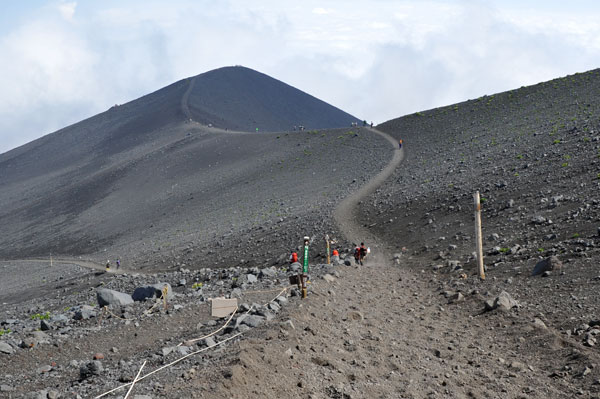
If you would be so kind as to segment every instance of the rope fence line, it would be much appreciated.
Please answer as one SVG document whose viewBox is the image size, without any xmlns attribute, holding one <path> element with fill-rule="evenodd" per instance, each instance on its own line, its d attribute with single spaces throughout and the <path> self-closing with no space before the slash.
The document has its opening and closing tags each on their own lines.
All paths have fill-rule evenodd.
<svg viewBox="0 0 600 399">
<path fill-rule="evenodd" d="M 172 362 L 166 365 L 160 367 L 151 372 L 144 375 L 135 381 L 138 382 L 164 369 L 172 366 L 178 363 L 187 358 L 195 355 L 223 344 L 243 334 L 243 331 L 236 334 L 223 340 L 218 342 L 213 345 L 203 348 L 179 358 Z M 95 399 L 99 399 L 116 391 L 129 386 L 133 384 L 133 382 L 127 383 L 120 386 L 104 393 L 93 398 Z"/>
<path fill-rule="evenodd" d="M 227 327 L 228 323 L 229 324 L 239 308 L 237 306 L 236 309 L 233 311 L 228 319 L 225 324 L 218 329 L 202 337 L 184 341 L 184 342 L 178 344 L 177 346 L 181 346 L 185 343 L 186 344 L 192 344 L 195 342 L 197 342 L 212 336 L 216 334 Z M 188 346 L 190 345 L 185 345 Z"/>
<path fill-rule="evenodd" d="M 146 363 L 146 360 L 138 372 L 138 374 L 132 382 L 124 384 L 97 396 L 93 399 L 99 399 L 108 395 L 116 391 L 130 386 L 130 388 L 125 398 L 126 398 L 132 390 L 134 384 L 162 370 L 170 367 L 182 361 L 187 358 L 221 345 L 243 334 L 243 331 L 216 343 L 183 356 L 166 365 L 160 367 L 140 377 L 138 377 Z M 238 311 L 239 307 L 237 307 L 231 314 L 225 324 L 218 329 L 209 334 L 199 338 L 185 341 L 184 343 L 192 343 L 202 340 L 216 334 L 226 328 Z M 265 303 L 265 306 L 274 301 L 285 292 L 294 286 L 290 285 L 290 286 L 285 287 L 271 300 Z M 249 314 L 255 306 L 253 305 L 243 314 Z M 263 293 L 277 291 L 277 289 L 271 290 L 262 290 Z M 153 309 L 156 305 L 162 303 L 158 300 L 155 305 L 147 311 L 145 313 Z M 103 308 L 107 309 L 112 315 L 112 312 L 106 306 Z M 252 293 L 256 293 L 260 291 L 249 291 Z M 183 343 L 181 343 L 176 346 L 181 346 Z"/>
<path fill-rule="evenodd" d="M 140 319 L 154 310 L 157 306 L 161 304 L 161 300 L 159 299 L 163 299 L 162 303 L 166 304 L 167 286 L 163 290 L 162 298 L 158 298 L 153 306 L 146 310 L 141 315 L 136 318 L 127 318 L 117 315 L 113 312 L 111 310 L 107 304 L 102 309 L 102 313 L 99 318 L 98 323 L 99 325 L 104 317 L 107 313 L 116 318 L 127 321 L 132 321 Z"/>
<path fill-rule="evenodd" d="M 132 391 L 135 384 L 139 379 L 139 377 L 143 369 L 146 364 L 147 360 L 146 359 L 140 368 L 136 376 L 132 382 L 130 387 L 124 398 L 125 399 L 127 399 Z"/>
<path fill-rule="evenodd" d="M 163 294 L 161 298 L 158 298 L 154 305 L 150 308 L 145 311 L 139 316 L 135 318 L 126 318 L 118 315 L 111 311 L 110 306 L 106 305 L 102 307 L 102 312 L 98 320 L 98 324 L 100 324 L 106 314 L 108 314 L 118 319 L 126 321 L 133 321 L 141 319 L 144 316 L 152 312 L 157 306 L 161 304 L 161 299 L 163 299 L 162 303 L 166 304 L 167 290 L 166 286 L 163 290 Z M 243 295 L 248 294 L 267 293 L 271 292 L 275 292 L 280 288 L 275 288 L 277 289 L 247 291 L 243 293 Z M 284 288 L 274 299 L 270 301 L 265 304 L 266 305 L 282 294 L 286 290 L 294 286 L 290 286 Z M 223 329 L 226 325 L 222 327 Z M 220 329 L 216 331 L 220 331 Z"/>
</svg>

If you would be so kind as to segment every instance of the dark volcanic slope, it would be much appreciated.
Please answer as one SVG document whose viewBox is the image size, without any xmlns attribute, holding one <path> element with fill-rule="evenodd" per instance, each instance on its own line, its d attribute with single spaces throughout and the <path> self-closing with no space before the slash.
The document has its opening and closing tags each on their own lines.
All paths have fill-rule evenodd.
<svg viewBox="0 0 600 399">
<path fill-rule="evenodd" d="M 294 88 L 247 68 L 234 67 L 216 70 L 173 84 L 147 96 L 120 106 L 49 135 L 0 156 L 0 221 L 4 227 L 0 243 L 0 258 L 15 258 L 41 256 L 95 254 L 96 259 L 121 257 L 128 265 L 139 264 L 158 266 L 197 263 L 227 265 L 230 257 L 237 263 L 274 262 L 295 243 L 299 233 L 290 231 L 290 222 L 309 235 L 332 228 L 328 218 L 332 202 L 377 171 L 387 160 L 380 150 L 389 146 L 366 130 L 348 129 L 265 134 L 264 130 L 283 130 L 299 123 L 307 127 L 348 126 L 357 119 Z M 257 245 L 252 241 L 256 235 L 279 237 L 260 258 L 245 254 Z M 253 130 L 259 125 L 259 133 L 240 133 L 214 127 Z M 221 254 L 219 248 L 232 243 L 239 249 Z M 263 227 L 274 220 L 277 227 Z M 263 231 L 253 231 L 260 224 Z"/>
<path fill-rule="evenodd" d="M 350 126 L 351 122 L 357 122 L 356 118 L 320 100 L 282 82 L 247 68 L 237 66 L 217 69 L 197 76 L 190 80 L 192 88 L 189 94 L 189 116 L 199 122 L 222 128 L 246 131 L 279 131 L 292 130 L 294 126 L 301 125 L 308 129 L 332 128 Z"/>
<path fill-rule="evenodd" d="M 583 238 L 597 236 L 598 206 L 600 130 L 600 105 L 597 98 L 600 88 L 600 69 L 536 85 L 410 115 L 384 123 L 377 128 L 405 140 L 406 160 L 398 171 L 394 182 L 390 182 L 376 201 L 377 213 L 385 212 L 375 229 L 403 245 L 455 234 L 472 235 L 472 192 L 479 190 L 484 198 L 484 217 L 489 231 L 505 234 L 503 245 L 529 242 L 527 251 L 530 256 L 537 256 L 539 248 L 550 249 L 556 242 L 541 243 L 544 236 L 561 230 L 560 239 L 567 239 L 576 234 Z M 531 219 L 537 215 L 551 218 L 554 223 L 531 224 Z M 420 213 L 417 220 L 389 223 L 390 219 L 403 221 L 413 210 Z M 439 248 L 447 246 L 448 241 L 436 244 Z M 465 253 L 470 254 L 473 248 L 467 247 Z"/>
<path fill-rule="evenodd" d="M 386 238 L 396 248 L 406 247 L 406 254 L 398 256 L 402 265 L 416 267 L 439 286 L 440 293 L 460 291 L 467 299 L 460 309 L 471 316 L 473 327 L 484 324 L 517 343 L 502 350 L 509 356 L 517 356 L 524 363 L 539 367 L 543 376 L 567 370 L 560 381 L 597 392 L 597 374 L 586 376 L 579 373 L 583 363 L 595 364 L 600 355 L 594 342 L 588 342 L 586 332 L 598 317 L 597 310 L 600 303 L 600 152 L 600 69 L 536 85 L 407 116 L 384 123 L 379 128 L 405 140 L 405 160 L 389 183 L 362 205 L 361 211 L 373 226 L 375 233 Z M 475 249 L 472 194 L 477 190 L 481 191 L 484 250 L 487 278 L 481 283 L 477 277 L 472 254 Z M 521 309 L 506 316 L 482 312 L 481 294 L 486 299 L 492 298 L 504 289 L 522 304 Z M 561 270 L 553 270 L 548 277 L 530 276 L 537 261 L 555 254 L 563 265 Z M 539 332 L 531 332 L 531 323 L 535 317 L 541 319 L 558 340 L 565 340 L 558 346 L 548 345 L 548 341 L 538 338 Z M 574 359 L 581 359 L 581 363 L 571 363 Z"/>
</svg>

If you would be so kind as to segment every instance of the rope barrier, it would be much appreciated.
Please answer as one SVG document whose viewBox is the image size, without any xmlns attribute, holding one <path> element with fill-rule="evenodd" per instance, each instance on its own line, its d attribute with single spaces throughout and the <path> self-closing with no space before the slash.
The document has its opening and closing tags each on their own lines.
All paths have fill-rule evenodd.
<svg viewBox="0 0 600 399">
<path fill-rule="evenodd" d="M 184 343 L 188 343 L 192 344 L 196 342 L 200 341 L 209 337 L 216 334 L 222 330 L 227 327 L 227 326 L 231 321 L 235 314 L 239 308 L 237 306 L 236 308 L 232 313 L 224 325 L 211 333 L 199 338 L 192 339 L 178 344 L 177 346 L 182 346 Z"/>
<path fill-rule="evenodd" d="M 164 369 L 172 366 L 178 363 L 187 358 L 195 355 L 217 346 L 221 345 L 243 334 L 243 332 L 240 332 L 232 336 L 216 343 L 215 344 L 198 350 L 182 357 L 147 374 L 137 379 L 136 382 L 140 381 Z M 120 386 L 104 393 L 93 398 L 95 399 L 99 399 L 116 391 L 129 386 L 133 384 L 133 382 L 127 383 Z"/>
<path fill-rule="evenodd" d="M 95 397 L 94 399 L 99 399 L 105 396 L 128 386 L 131 386 L 125 398 L 126 399 L 133 387 L 133 384 L 146 378 L 164 369 L 172 366 L 187 358 L 195 355 L 222 344 L 230 340 L 243 334 L 243 332 L 240 332 L 232 336 L 216 343 L 183 356 L 170 363 L 159 368 L 138 378 L 146 362 L 142 366 L 133 382 L 122 385 Z M 176 346 L 181 346 L 185 343 L 193 343 L 205 339 L 218 333 L 227 327 L 240 307 L 237 307 L 231 314 L 225 324 L 218 329 L 207 335 L 180 343 Z M 264 304 L 265 306 L 274 301 L 286 291 L 294 286 L 289 286 L 283 288 L 273 299 Z M 253 305 L 243 314 L 249 314 L 255 306 Z M 263 292 L 273 292 L 277 289 L 271 290 L 263 290 Z M 112 314 L 113 314 L 107 306 L 103 308 Z M 154 308 L 156 304 L 160 304 L 159 300 L 155 305 L 146 312 L 147 312 Z M 259 292 L 257 291 L 252 291 L 252 293 Z"/>
<path fill-rule="evenodd" d="M 105 305 L 102 309 L 102 313 L 99 318 L 98 323 L 99 324 L 101 323 L 103 316 L 107 313 L 116 318 L 127 321 L 133 321 L 139 319 L 153 311 L 157 306 L 161 304 L 160 298 L 164 300 L 161 302 L 163 302 L 166 310 L 167 304 L 167 300 L 168 288 L 166 285 L 162 290 L 162 297 L 157 299 L 154 305 L 145 311 L 139 316 L 136 318 L 125 318 L 115 314 L 110 310 L 109 306 Z"/>
<path fill-rule="evenodd" d="M 125 399 L 127 399 L 132 391 L 135 384 L 139 379 L 139 377 L 147 361 L 144 361 L 144 362 L 139 370 L 130 387 L 124 398 Z"/>
</svg>

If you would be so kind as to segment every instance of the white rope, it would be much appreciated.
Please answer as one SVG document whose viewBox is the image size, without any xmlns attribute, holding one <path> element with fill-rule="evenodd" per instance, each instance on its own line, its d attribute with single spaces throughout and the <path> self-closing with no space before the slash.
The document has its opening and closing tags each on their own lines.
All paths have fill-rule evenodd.
<svg viewBox="0 0 600 399">
<path fill-rule="evenodd" d="M 147 361 L 144 361 L 132 383 L 127 393 L 124 398 L 125 399 L 127 399 L 132 391 L 135 384 L 137 382 L 140 375 Z"/>
<path fill-rule="evenodd" d="M 216 334 L 222 330 L 227 327 L 227 326 L 230 322 L 239 308 L 237 306 L 236 308 L 232 313 L 229 318 L 223 326 L 209 334 L 205 335 L 205 336 L 189 340 L 187 340 L 183 342 L 178 344 L 177 346 L 181 346 L 185 343 L 190 343 L 190 344 L 204 339 Z"/>
<path fill-rule="evenodd" d="M 205 351 L 212 348 L 223 344 L 243 334 L 243 332 L 240 332 L 215 344 L 201 349 L 184 356 L 174 361 L 140 377 L 137 381 L 140 381 L 164 369 L 172 366 L 176 364 L 189 357 Z M 93 399 L 99 399 L 118 390 L 126 387 L 133 384 L 133 383 L 127 383 L 95 397 Z"/>
<path fill-rule="evenodd" d="M 234 338 L 243 334 L 243 332 L 240 332 L 232 336 L 214 344 L 198 350 L 184 356 L 145 375 L 140 378 L 136 377 L 133 382 L 122 385 L 95 397 L 94 399 L 99 399 L 105 396 L 128 386 L 131 386 L 129 391 L 131 391 L 135 383 L 144 379 L 164 369 L 172 366 L 189 357 L 205 351 L 212 348 L 220 345 Z M 238 310 L 240 308 L 236 307 L 224 325 L 215 331 L 203 337 L 185 341 L 187 343 L 192 343 L 209 337 L 217 333 L 227 327 Z M 276 300 L 279 296 L 292 287 L 292 286 L 284 288 L 270 301 L 265 304 L 266 305 Z M 254 306 L 252 306 L 243 314 L 249 314 Z M 138 376 L 144 366 L 146 362 L 145 361 L 138 373 Z M 176 346 L 180 346 L 184 343 L 181 343 Z M 127 399 L 128 392 L 124 399 Z M 276 290 L 270 290 L 271 292 Z"/>
</svg>

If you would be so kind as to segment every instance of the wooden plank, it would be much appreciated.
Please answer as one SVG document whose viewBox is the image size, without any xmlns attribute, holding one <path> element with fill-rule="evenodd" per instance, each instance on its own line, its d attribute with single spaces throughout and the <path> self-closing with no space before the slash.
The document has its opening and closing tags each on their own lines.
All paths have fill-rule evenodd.
<svg viewBox="0 0 600 399">
<path fill-rule="evenodd" d="M 237 298 L 228 299 L 224 298 L 214 298 L 210 301 L 212 302 L 211 313 L 212 317 L 224 317 L 228 316 L 236 310 L 238 306 Z"/>
</svg>

